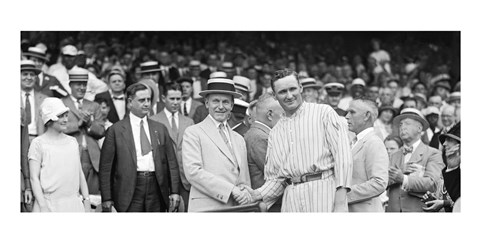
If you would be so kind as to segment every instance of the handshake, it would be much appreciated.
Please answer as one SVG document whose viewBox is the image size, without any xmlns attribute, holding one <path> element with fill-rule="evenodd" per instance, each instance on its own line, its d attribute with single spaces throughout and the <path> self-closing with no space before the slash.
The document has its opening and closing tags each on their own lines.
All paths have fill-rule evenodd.
<svg viewBox="0 0 480 241">
<path fill-rule="evenodd" d="M 231 194 L 235 201 L 239 203 L 240 205 L 244 205 L 257 202 L 258 201 L 262 200 L 262 197 L 259 191 L 251 189 L 249 186 L 242 184 L 239 185 L 234 187 Z"/>
</svg>

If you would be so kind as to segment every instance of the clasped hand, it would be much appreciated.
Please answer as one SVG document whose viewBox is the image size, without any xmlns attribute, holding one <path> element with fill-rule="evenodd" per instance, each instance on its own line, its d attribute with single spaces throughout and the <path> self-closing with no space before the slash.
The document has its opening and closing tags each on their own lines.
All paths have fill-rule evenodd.
<svg viewBox="0 0 480 241">
<path fill-rule="evenodd" d="M 241 184 L 241 185 L 234 187 L 232 191 L 232 195 L 236 202 L 237 202 L 242 205 L 253 203 L 257 201 L 261 200 L 260 196 L 257 191 L 255 191 L 248 186 Z"/>
</svg>

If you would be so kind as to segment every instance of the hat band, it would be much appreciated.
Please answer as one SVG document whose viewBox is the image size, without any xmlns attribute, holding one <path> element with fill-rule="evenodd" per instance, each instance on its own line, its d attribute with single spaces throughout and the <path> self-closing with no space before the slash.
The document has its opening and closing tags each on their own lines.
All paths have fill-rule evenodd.
<svg viewBox="0 0 480 241">
<path fill-rule="evenodd" d="M 230 91 L 235 92 L 235 89 L 234 85 L 228 83 L 224 83 L 216 82 L 217 83 L 212 83 L 208 84 L 207 89 L 208 90 L 215 90 Z"/>
<path fill-rule="evenodd" d="M 24 55 L 29 56 L 37 57 L 46 58 L 46 54 L 35 52 L 26 52 L 28 53 L 24 53 Z"/>
<path fill-rule="evenodd" d="M 36 69 L 37 68 L 33 65 L 29 64 L 22 64 L 21 66 L 21 70 L 26 69 L 30 69 L 28 70 L 32 69 Z"/>
<path fill-rule="evenodd" d="M 72 81 L 88 81 L 88 74 L 76 74 L 72 75 L 69 75 L 69 80 Z"/>
<path fill-rule="evenodd" d="M 250 89 L 246 86 L 242 84 L 236 83 L 234 84 L 236 88 L 237 86 L 241 88 L 248 89 L 246 90 Z"/>
<path fill-rule="evenodd" d="M 157 65 L 150 65 L 148 66 L 141 66 L 140 69 L 142 71 L 150 71 L 154 70 L 156 71 L 160 71 L 159 68 L 159 66 Z"/>
</svg>

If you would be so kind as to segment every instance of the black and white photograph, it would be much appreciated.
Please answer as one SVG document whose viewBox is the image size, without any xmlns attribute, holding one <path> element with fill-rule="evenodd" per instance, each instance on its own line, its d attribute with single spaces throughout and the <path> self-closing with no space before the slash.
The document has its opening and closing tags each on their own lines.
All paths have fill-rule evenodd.
<svg viewBox="0 0 480 241">
<path fill-rule="evenodd" d="M 461 148 L 461 122 L 467 123 L 467 145 L 475 144 L 471 105 L 476 103 L 472 78 L 476 79 L 466 57 L 474 31 L 454 25 L 412 27 L 412 23 L 390 27 L 385 21 L 378 25 L 327 27 L 329 20 L 340 19 L 340 15 L 302 27 L 303 13 L 290 16 L 299 25 L 281 24 L 257 28 L 243 27 L 225 22 L 187 26 L 195 20 L 184 15 L 141 26 L 150 20 L 142 12 L 134 22 L 140 25 L 109 25 L 102 21 L 126 17 L 112 9 L 102 10 L 102 15 L 86 24 L 53 26 L 24 25 L 10 31 L 15 37 L 10 47 L 19 61 L 9 61 L 13 69 L 20 67 L 20 102 L 6 115 L 22 128 L 5 136 L 11 150 L 18 150 L 11 159 L 20 158 L 20 183 L 17 172 L 10 172 L 9 183 L 18 189 L 4 193 L 13 200 L 20 190 L 20 204 L 11 199 L 8 208 L 15 220 L 38 223 L 37 231 L 60 224 L 68 227 L 48 235 L 55 240 L 63 239 L 82 229 L 86 236 L 78 235 L 74 239 L 103 239 L 111 234 L 119 238 L 130 228 L 123 238 L 163 238 L 153 234 L 157 229 L 174 232 L 164 238 L 189 239 L 210 239 L 208 234 L 218 231 L 219 240 L 268 238 L 270 230 L 278 230 L 271 239 L 296 239 L 299 230 L 324 228 L 328 239 L 341 239 L 340 233 L 351 239 L 367 230 L 383 230 L 358 239 L 401 238 L 400 229 L 412 229 L 411 234 L 423 239 L 431 232 L 434 239 L 443 240 L 455 238 L 454 233 L 443 234 L 442 226 L 448 223 L 467 231 L 471 222 L 467 219 L 475 210 L 475 170 L 470 161 L 461 163 L 461 151 L 470 160 L 475 149 Z M 251 18 L 249 25 L 289 17 L 284 5 L 285 12 L 269 9 L 268 18 L 255 18 L 232 9 L 232 17 Z M 16 99 L 14 82 L 10 81 L 9 99 Z M 306 232 L 297 237 L 317 239 L 314 234 Z M 461 102 L 468 106 L 461 121 Z M 467 171 L 463 178 L 465 187 L 461 188 L 461 168 Z M 167 22 L 179 20 L 181 16 L 186 18 L 170 27 Z M 346 22 L 353 22 L 360 16 L 351 16 Z M 18 72 L 8 70 L 13 80 Z M 7 137 L 19 138 L 15 145 Z M 213 9 L 203 15 L 216 14 Z M 465 193 L 463 209 L 461 193 Z M 467 79 L 462 89 L 462 77 Z"/>
</svg>

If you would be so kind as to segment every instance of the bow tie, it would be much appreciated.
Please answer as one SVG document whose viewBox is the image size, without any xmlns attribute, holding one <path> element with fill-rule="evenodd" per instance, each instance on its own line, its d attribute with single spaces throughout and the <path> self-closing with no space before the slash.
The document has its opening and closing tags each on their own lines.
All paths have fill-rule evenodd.
<svg viewBox="0 0 480 241">
<path fill-rule="evenodd" d="M 113 98 L 112 96 L 113 100 L 125 100 L 124 96 L 118 97 L 113 96 Z"/>
<path fill-rule="evenodd" d="M 412 153 L 413 151 L 413 146 L 407 147 L 409 146 L 403 146 L 404 150 L 403 148 L 403 155 L 407 155 L 408 153 Z"/>
</svg>

